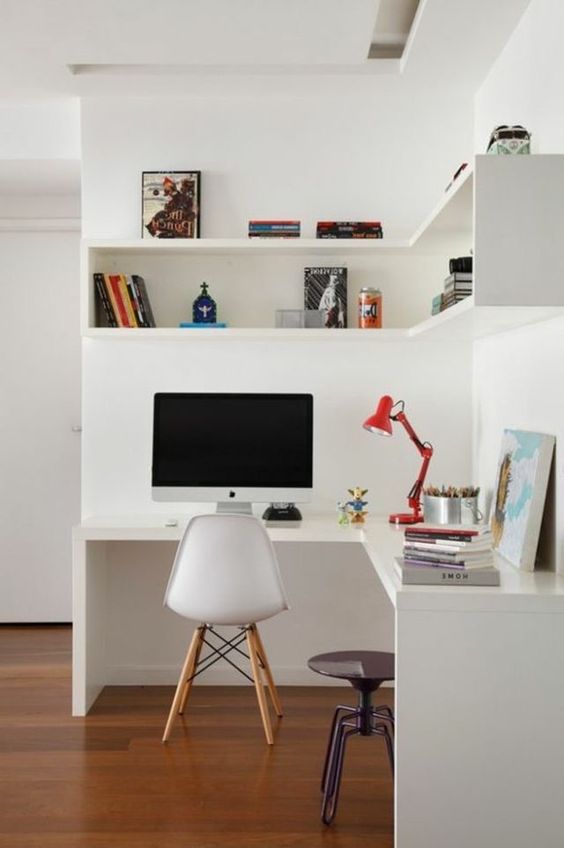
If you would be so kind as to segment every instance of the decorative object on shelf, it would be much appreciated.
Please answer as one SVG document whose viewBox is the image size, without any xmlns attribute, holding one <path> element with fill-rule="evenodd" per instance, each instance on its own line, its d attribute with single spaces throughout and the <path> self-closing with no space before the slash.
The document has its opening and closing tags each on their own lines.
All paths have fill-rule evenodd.
<svg viewBox="0 0 564 848">
<path fill-rule="evenodd" d="M 197 238 L 200 234 L 200 193 L 201 171 L 188 171 L 184 172 L 174 171 L 143 172 L 142 179 L 142 238 Z"/>
<path fill-rule="evenodd" d="M 493 130 L 490 136 L 486 152 L 489 154 L 530 154 L 530 141 L 531 135 L 522 125 L 500 125 Z"/>
<path fill-rule="evenodd" d="M 555 442 L 555 436 L 534 432 L 506 429 L 503 433 L 500 457 L 494 489 L 491 517 L 491 526 L 494 549 L 512 564 L 525 571 L 534 571 L 535 562 Z"/>
<path fill-rule="evenodd" d="M 350 517 L 350 523 L 355 525 L 364 523 L 367 512 L 364 508 L 368 502 L 362 499 L 367 492 L 369 490 L 358 487 L 351 489 L 347 489 L 352 499 L 346 502 L 346 507 L 348 507 L 348 513 Z"/>
<path fill-rule="evenodd" d="M 454 174 L 451 180 L 445 189 L 445 192 L 449 191 L 455 182 L 466 168 L 468 163 L 464 162 L 460 166 Z"/>
<path fill-rule="evenodd" d="M 382 226 L 380 221 L 341 222 L 339 221 L 318 221 L 316 229 L 316 237 L 319 239 L 335 239 L 352 238 L 381 239 L 383 236 Z"/>
<path fill-rule="evenodd" d="M 479 487 L 469 486 L 465 487 L 445 486 L 440 487 L 430 486 L 423 489 L 423 501 L 424 521 L 433 524 L 477 524 L 484 519 L 478 505 Z"/>
<path fill-rule="evenodd" d="M 340 501 L 337 504 L 337 520 L 339 525 L 344 526 L 348 526 L 350 522 L 349 521 L 349 517 L 347 511 L 346 504 Z"/>
<path fill-rule="evenodd" d="M 301 225 L 299 220 L 282 220 L 274 219 L 272 220 L 250 220 L 248 226 L 248 232 L 249 238 L 296 238 L 300 237 L 300 227 Z"/>
<path fill-rule="evenodd" d="M 196 329 L 200 328 L 205 329 L 226 328 L 227 324 L 224 322 L 179 322 L 179 328 Z"/>
<path fill-rule="evenodd" d="M 407 497 L 412 513 L 391 514 L 388 521 L 399 524 L 414 524 L 423 520 L 423 515 L 421 507 L 421 497 L 423 485 L 433 451 L 432 445 L 428 442 L 421 442 L 410 424 L 404 411 L 404 400 L 394 402 L 391 396 L 383 395 L 380 400 L 375 412 L 364 422 L 363 427 L 370 432 L 386 436 L 392 436 L 392 421 L 401 423 L 423 459 L 419 474 Z M 397 406 L 398 410 L 394 411 Z"/>
<path fill-rule="evenodd" d="M 324 314 L 318 310 L 292 309 L 278 309 L 275 313 L 275 327 L 280 328 L 324 328 Z"/>
<path fill-rule="evenodd" d="M 156 326 L 145 283 L 142 277 L 135 275 L 94 273 L 94 281 L 98 299 L 102 306 L 108 326 L 113 327 L 129 327 L 146 328 Z"/>
<path fill-rule="evenodd" d="M 358 326 L 362 329 L 374 329 L 382 327 L 382 295 L 380 290 L 372 287 L 363 287 L 360 291 L 358 301 Z"/>
<path fill-rule="evenodd" d="M 201 285 L 201 293 L 195 299 L 193 303 L 193 323 L 197 324 L 214 325 L 217 323 L 217 309 L 215 300 L 209 295 L 207 283 L 203 282 Z"/>
<path fill-rule="evenodd" d="M 306 310 L 321 310 L 324 315 L 324 328 L 345 328 L 347 324 L 347 268 L 342 266 L 338 267 L 321 266 L 323 267 L 305 267 L 304 272 L 304 304 Z"/>
</svg>

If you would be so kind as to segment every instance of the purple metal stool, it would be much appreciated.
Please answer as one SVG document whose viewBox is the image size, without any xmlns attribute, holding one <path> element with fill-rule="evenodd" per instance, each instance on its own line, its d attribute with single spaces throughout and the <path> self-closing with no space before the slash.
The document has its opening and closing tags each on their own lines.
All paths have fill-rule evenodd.
<svg viewBox="0 0 564 848">
<path fill-rule="evenodd" d="M 394 757 L 393 734 L 395 721 L 393 711 L 386 705 L 376 707 L 372 705 L 372 693 L 378 689 L 382 682 L 395 679 L 395 657 L 393 653 L 372 651 L 342 651 L 316 655 L 308 660 L 309 668 L 320 674 L 348 680 L 359 693 L 358 707 L 340 705 L 336 707 L 330 732 L 321 785 L 323 796 L 321 819 L 328 826 L 336 814 L 346 743 L 352 735 L 370 736 L 375 735 L 384 737 L 392 774 L 394 770 Z"/>
</svg>

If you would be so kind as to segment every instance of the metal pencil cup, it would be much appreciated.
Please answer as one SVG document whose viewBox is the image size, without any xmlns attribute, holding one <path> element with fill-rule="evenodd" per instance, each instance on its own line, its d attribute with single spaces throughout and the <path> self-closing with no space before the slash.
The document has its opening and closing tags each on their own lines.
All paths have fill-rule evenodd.
<svg viewBox="0 0 564 848">
<path fill-rule="evenodd" d="M 426 523 L 442 525 L 443 524 L 476 524 L 484 518 L 477 505 L 477 497 L 462 498 L 452 497 L 446 497 L 423 495 L 423 503 L 424 519 Z"/>
</svg>

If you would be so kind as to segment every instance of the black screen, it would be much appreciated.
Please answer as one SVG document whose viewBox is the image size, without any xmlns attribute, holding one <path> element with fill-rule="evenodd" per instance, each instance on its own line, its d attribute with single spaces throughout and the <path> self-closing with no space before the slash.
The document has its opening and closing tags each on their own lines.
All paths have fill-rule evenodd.
<svg viewBox="0 0 564 848">
<path fill-rule="evenodd" d="M 313 399 L 310 394 L 257 394 L 159 393 L 154 396 L 154 417 L 152 485 L 176 487 L 250 487 L 311 488 L 312 481 Z"/>
</svg>

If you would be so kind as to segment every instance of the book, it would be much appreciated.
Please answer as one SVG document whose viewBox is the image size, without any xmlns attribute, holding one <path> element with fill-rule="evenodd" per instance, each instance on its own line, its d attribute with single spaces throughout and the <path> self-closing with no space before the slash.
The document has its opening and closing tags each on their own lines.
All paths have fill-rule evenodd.
<svg viewBox="0 0 564 848">
<path fill-rule="evenodd" d="M 119 274 L 115 275 L 124 307 L 126 311 L 128 326 L 132 328 L 138 326 L 135 313 L 132 304 L 124 274 Z"/>
<path fill-rule="evenodd" d="M 471 271 L 467 272 L 457 271 L 450 274 L 445 278 L 444 283 L 445 285 L 463 282 L 473 282 L 473 272 Z"/>
<path fill-rule="evenodd" d="M 347 324 L 347 268 L 342 266 L 338 267 L 324 266 L 320 267 L 305 267 L 304 272 L 304 305 L 306 310 L 320 310 L 324 312 L 324 327 L 329 328 L 345 328 Z"/>
<path fill-rule="evenodd" d="M 410 551 L 404 549 L 403 556 L 405 561 L 414 564 L 427 565 L 433 567 L 440 567 L 469 569 L 481 567 L 488 565 L 493 565 L 493 553 L 490 551 L 480 556 L 464 556 L 428 555 L 428 554 Z"/>
<path fill-rule="evenodd" d="M 142 276 L 135 275 L 131 275 L 132 284 L 143 311 L 145 323 L 144 326 L 149 327 L 156 327 L 155 320 L 145 282 Z"/>
<path fill-rule="evenodd" d="M 492 549 L 492 542 L 491 537 L 485 538 L 477 538 L 473 541 L 466 541 L 447 539 L 423 539 L 405 538 L 404 547 L 412 547 L 421 550 L 425 550 L 439 552 L 481 552 Z"/>
<path fill-rule="evenodd" d="M 107 291 L 104 282 L 104 275 L 100 273 L 95 273 L 93 276 L 98 300 L 102 307 L 107 323 L 109 327 L 117 327 L 118 323 Z"/>
<path fill-rule="evenodd" d="M 443 538 L 446 536 L 453 536 L 460 537 L 461 540 L 467 540 L 486 536 L 492 533 L 488 525 L 474 524 L 440 524 L 420 523 L 415 525 L 410 525 L 405 531 L 405 537 L 412 536 L 420 537 L 428 535 L 434 538 Z"/>
<path fill-rule="evenodd" d="M 119 327 L 128 327 L 129 325 L 127 315 L 116 275 L 104 274 L 104 281 L 117 321 Z"/>
<path fill-rule="evenodd" d="M 493 566 L 468 571 L 463 569 L 441 569 L 433 567 L 417 566 L 406 564 L 402 558 L 396 558 L 395 568 L 402 584 L 420 585 L 463 586 L 500 586 L 500 575 L 498 569 Z"/>
</svg>

